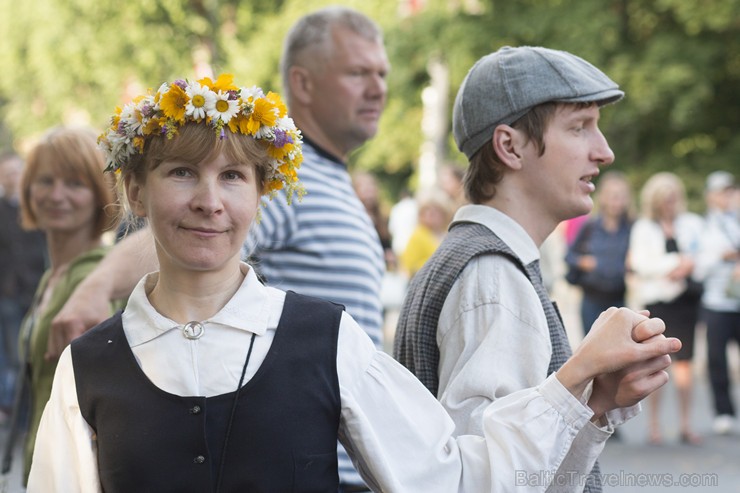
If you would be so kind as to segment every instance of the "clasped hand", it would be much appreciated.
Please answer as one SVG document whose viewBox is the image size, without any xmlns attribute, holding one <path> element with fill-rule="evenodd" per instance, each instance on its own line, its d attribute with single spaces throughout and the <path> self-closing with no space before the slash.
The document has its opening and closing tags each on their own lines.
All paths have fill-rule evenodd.
<svg viewBox="0 0 740 493">
<path fill-rule="evenodd" d="M 580 397 L 589 381 L 593 381 L 593 390 L 587 405 L 594 411 L 594 418 L 598 419 L 610 410 L 632 406 L 663 385 L 668 381 L 667 369 L 671 362 L 670 354 L 679 350 L 682 344 L 678 339 L 664 337 L 665 325 L 661 319 L 649 317 L 647 312 L 636 312 L 629 309 L 612 307 L 601 314 L 573 355 L 558 372 L 558 378 L 575 396 Z"/>
</svg>

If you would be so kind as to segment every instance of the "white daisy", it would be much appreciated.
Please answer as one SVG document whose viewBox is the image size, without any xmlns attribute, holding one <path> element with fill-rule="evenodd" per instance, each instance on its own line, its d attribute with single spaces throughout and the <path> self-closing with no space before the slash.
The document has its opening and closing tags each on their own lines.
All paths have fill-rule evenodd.
<svg viewBox="0 0 740 493">
<path fill-rule="evenodd" d="M 106 162 L 107 166 L 120 167 L 123 162 L 127 161 L 130 156 L 136 153 L 136 151 L 131 143 L 131 139 L 114 131 L 109 131 L 105 137 L 99 142 L 99 146 L 106 152 L 107 156 Z"/>
<path fill-rule="evenodd" d="M 207 107 L 214 101 L 216 96 L 212 91 L 196 82 L 195 82 L 187 87 L 186 92 L 189 98 L 189 101 L 186 105 L 186 115 L 198 120 L 205 118 L 207 113 Z"/>
<path fill-rule="evenodd" d="M 277 119 L 276 124 L 277 127 L 289 133 L 296 131 L 297 129 L 292 118 L 285 116 L 287 117 L 282 117 Z"/>
<path fill-rule="evenodd" d="M 252 98 L 252 101 L 264 97 L 264 93 L 261 88 L 256 85 L 248 88 L 244 87 L 240 88 L 240 94 L 243 100 L 246 101 Z"/>
<path fill-rule="evenodd" d="M 264 125 L 259 128 L 255 134 L 255 139 L 261 139 L 269 141 L 273 140 L 275 135 L 274 132 L 274 128 Z"/>
<path fill-rule="evenodd" d="M 211 101 L 207 103 L 206 111 L 207 115 L 215 121 L 221 120 L 226 125 L 239 111 L 239 107 L 238 100 L 234 99 L 229 99 L 230 93 L 228 92 L 219 91 Z"/>
<path fill-rule="evenodd" d="M 141 134 L 142 122 L 142 116 L 138 104 L 130 103 L 124 106 L 120 115 L 120 122 L 124 123 L 123 127 L 128 137 L 133 137 Z"/>
</svg>

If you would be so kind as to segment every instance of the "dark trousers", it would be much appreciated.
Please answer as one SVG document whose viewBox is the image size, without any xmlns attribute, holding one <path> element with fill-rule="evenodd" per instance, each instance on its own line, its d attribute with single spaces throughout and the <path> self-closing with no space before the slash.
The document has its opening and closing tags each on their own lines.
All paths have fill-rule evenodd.
<svg viewBox="0 0 740 493">
<path fill-rule="evenodd" d="M 18 341 L 20 326 L 24 312 L 17 299 L 0 297 L 0 408 L 7 408 L 12 407 L 16 375 L 19 370 L 19 360 Z"/>
<path fill-rule="evenodd" d="M 373 493 L 367 486 L 361 485 L 348 485 L 340 484 L 339 488 L 338 493 Z"/>
<path fill-rule="evenodd" d="M 715 415 L 736 415 L 730 393 L 730 381 L 727 358 L 727 344 L 733 339 L 740 343 L 740 312 L 723 312 L 705 309 L 703 313 L 707 328 L 708 364 L 710 380 L 714 401 Z"/>
</svg>

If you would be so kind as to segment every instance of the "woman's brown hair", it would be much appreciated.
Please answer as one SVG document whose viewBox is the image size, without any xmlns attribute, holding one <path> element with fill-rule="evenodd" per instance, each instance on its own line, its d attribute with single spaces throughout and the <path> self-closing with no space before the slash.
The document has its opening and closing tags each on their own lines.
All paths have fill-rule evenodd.
<svg viewBox="0 0 740 493">
<path fill-rule="evenodd" d="M 98 237 L 107 231 L 114 229 L 117 224 L 116 198 L 114 180 L 104 173 L 105 161 L 102 151 L 97 147 L 96 136 L 92 129 L 81 127 L 54 127 L 45 133 L 41 139 L 33 148 L 28 156 L 21 179 L 21 224 L 26 229 L 38 229 L 37 219 L 30 206 L 30 190 L 42 163 L 49 163 L 57 175 L 81 180 L 93 192 L 96 210 L 95 223 L 92 236 Z"/>
</svg>

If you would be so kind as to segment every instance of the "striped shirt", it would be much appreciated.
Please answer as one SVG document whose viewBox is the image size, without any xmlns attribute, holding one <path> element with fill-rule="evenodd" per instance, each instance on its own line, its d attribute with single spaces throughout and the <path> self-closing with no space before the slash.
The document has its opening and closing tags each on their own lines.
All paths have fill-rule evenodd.
<svg viewBox="0 0 740 493">
<path fill-rule="evenodd" d="M 291 290 L 344 305 L 347 311 L 368 334 L 378 348 L 382 348 L 382 307 L 380 299 L 381 278 L 384 272 L 384 258 L 379 238 L 372 222 L 354 190 L 346 165 L 313 144 L 304 135 L 303 162 L 298 174 L 307 192 L 302 201 L 287 206 L 283 192 L 262 209 L 260 222 L 253 227 L 242 252 L 268 285 L 284 290 Z M 364 484 L 343 448 L 338 446 L 338 467 L 341 484 Z"/>
<path fill-rule="evenodd" d="M 304 160 L 298 174 L 307 192 L 302 201 L 287 205 L 282 192 L 263 209 L 261 221 L 253 227 L 243 251 L 268 285 L 284 290 L 291 290 L 344 305 L 347 311 L 369 335 L 378 348 L 382 346 L 382 308 L 380 298 L 381 279 L 384 271 L 384 260 L 379 238 L 371 220 L 355 193 L 346 165 L 306 140 L 303 147 Z"/>
</svg>

